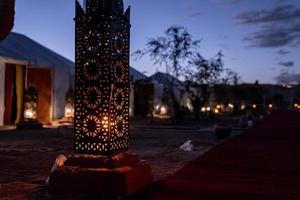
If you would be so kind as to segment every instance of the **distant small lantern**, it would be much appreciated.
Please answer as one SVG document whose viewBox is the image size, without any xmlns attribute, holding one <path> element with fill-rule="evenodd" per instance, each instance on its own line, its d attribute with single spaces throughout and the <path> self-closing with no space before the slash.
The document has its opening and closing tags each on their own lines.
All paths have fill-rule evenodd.
<svg viewBox="0 0 300 200">
<path fill-rule="evenodd" d="M 37 90 L 33 87 L 29 87 L 25 92 L 24 112 L 24 117 L 25 121 L 32 121 L 37 119 Z"/>
<path fill-rule="evenodd" d="M 241 110 L 245 110 L 246 109 L 246 105 L 242 104 L 241 106 Z"/>
<path fill-rule="evenodd" d="M 76 25 L 76 45 L 75 92 L 75 116 L 74 120 L 75 132 L 75 153 L 103 155 L 109 156 L 128 150 L 129 114 L 129 63 L 130 13 L 129 9 L 124 13 L 123 1 L 110 1 L 86 0 L 85 9 L 76 1 L 77 4 L 75 21 Z"/>
<path fill-rule="evenodd" d="M 74 92 L 73 88 L 69 88 L 69 89 L 66 94 L 66 101 L 65 108 L 65 112 L 64 116 L 65 118 L 70 120 L 74 118 Z"/>
<path fill-rule="evenodd" d="M 167 106 L 163 105 L 160 107 L 160 115 L 167 115 L 168 114 L 168 110 Z"/>
<path fill-rule="evenodd" d="M 73 118 L 74 116 L 74 110 L 73 105 L 68 103 L 67 105 L 66 103 L 65 110 L 65 115 L 64 113 L 65 117 L 66 118 Z"/>
<path fill-rule="evenodd" d="M 231 109 L 235 108 L 234 107 L 234 105 L 230 103 L 229 105 L 228 103 L 228 107 Z"/>
</svg>

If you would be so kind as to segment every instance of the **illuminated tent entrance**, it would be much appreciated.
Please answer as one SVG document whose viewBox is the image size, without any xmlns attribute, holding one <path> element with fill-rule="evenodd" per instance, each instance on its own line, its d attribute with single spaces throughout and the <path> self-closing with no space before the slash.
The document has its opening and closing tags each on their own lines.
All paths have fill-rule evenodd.
<svg viewBox="0 0 300 200">
<path fill-rule="evenodd" d="M 36 68 L 28 66 L 11 64 L 5 64 L 4 93 L 5 93 L 4 100 L 4 104 L 5 108 L 4 113 L 4 125 L 16 124 L 22 121 L 24 114 L 25 91 L 30 88 L 34 88 L 37 93 L 36 112 L 36 116 L 34 116 L 37 120 L 44 124 L 49 124 L 51 121 L 51 105 L 52 93 L 51 95 L 52 87 L 52 70 L 44 68 Z"/>
<path fill-rule="evenodd" d="M 62 118 L 65 114 L 66 98 L 66 93 L 73 85 L 74 63 L 44 46 L 21 34 L 15 33 L 11 33 L 7 38 L 0 43 L 0 126 L 5 125 L 16 124 L 22 120 L 22 117 L 26 116 L 30 119 L 35 119 L 44 124 L 49 124 L 54 120 Z"/>
</svg>

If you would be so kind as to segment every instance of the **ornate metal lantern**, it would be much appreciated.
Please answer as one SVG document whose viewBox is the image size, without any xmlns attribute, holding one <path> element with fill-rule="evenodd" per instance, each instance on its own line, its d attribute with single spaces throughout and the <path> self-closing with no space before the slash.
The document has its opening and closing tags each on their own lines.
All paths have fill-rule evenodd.
<svg viewBox="0 0 300 200">
<path fill-rule="evenodd" d="M 30 87 L 26 90 L 25 94 L 24 111 L 24 117 L 25 121 L 29 121 L 36 120 L 37 118 L 37 95 L 38 97 L 37 91 L 34 87 Z"/>
<path fill-rule="evenodd" d="M 84 10 L 76 0 L 76 15 L 75 19 L 76 27 L 76 55 L 75 86 L 74 147 L 75 155 L 66 156 L 59 156 L 55 162 L 55 166 L 48 179 L 49 191 L 53 191 L 80 192 L 88 194 L 94 193 L 103 195 L 107 195 L 115 197 L 126 196 L 135 192 L 149 184 L 153 179 L 150 166 L 144 161 L 140 160 L 136 154 L 125 152 L 128 148 L 129 114 L 129 32 L 130 28 L 129 13 L 129 9 L 124 13 L 122 0 L 86 0 L 86 5 Z"/>
<path fill-rule="evenodd" d="M 76 56 L 75 89 L 75 120 L 74 147 L 75 153 L 82 154 L 90 154 L 110 156 L 128 149 L 129 113 L 129 62 L 130 12 L 129 8 L 124 14 L 123 0 L 85 0 L 85 9 L 76 1 L 76 15 L 75 19 L 76 27 Z"/>
</svg>

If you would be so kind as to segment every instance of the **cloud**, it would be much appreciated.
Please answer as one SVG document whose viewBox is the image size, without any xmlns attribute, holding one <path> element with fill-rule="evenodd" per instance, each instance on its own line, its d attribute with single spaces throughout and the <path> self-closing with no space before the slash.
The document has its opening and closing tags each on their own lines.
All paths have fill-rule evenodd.
<svg viewBox="0 0 300 200">
<path fill-rule="evenodd" d="M 275 52 L 277 55 L 284 56 L 288 55 L 290 52 L 290 51 L 282 49 L 279 50 Z"/>
<path fill-rule="evenodd" d="M 292 73 L 287 70 L 281 70 L 279 74 L 280 75 L 278 75 L 274 78 L 277 83 L 282 84 L 299 84 L 300 82 L 300 74 L 294 73 Z"/>
<path fill-rule="evenodd" d="M 245 25 L 253 25 L 258 26 L 258 31 L 255 32 L 244 38 L 244 40 L 250 43 L 250 46 L 256 47 L 273 48 L 289 46 L 298 46 L 300 43 L 300 9 L 294 6 L 290 5 L 284 5 L 282 6 L 278 6 L 273 9 L 268 11 L 264 10 L 248 12 L 238 14 L 234 19 L 240 24 Z"/>
<path fill-rule="evenodd" d="M 296 64 L 295 63 L 291 61 L 288 61 L 284 62 L 286 61 L 282 61 L 278 63 L 280 65 L 286 67 L 292 67 Z"/>
<path fill-rule="evenodd" d="M 220 4 L 225 5 L 230 5 L 242 2 L 243 1 L 245 0 L 210 0 L 211 2 Z"/>
<path fill-rule="evenodd" d="M 235 18 L 240 24 L 257 24 L 273 22 L 282 22 L 288 20 L 295 19 L 300 17 L 300 9 L 292 5 L 281 5 L 283 6 L 278 6 L 271 10 L 264 10 L 248 12 L 238 14 Z"/>
<path fill-rule="evenodd" d="M 275 47 L 296 46 L 300 45 L 300 24 L 289 24 L 286 26 L 282 25 L 280 26 L 272 24 L 270 25 L 266 25 L 256 32 L 244 38 L 244 40 L 250 42 L 250 46 L 259 47 L 271 48 Z"/>
</svg>

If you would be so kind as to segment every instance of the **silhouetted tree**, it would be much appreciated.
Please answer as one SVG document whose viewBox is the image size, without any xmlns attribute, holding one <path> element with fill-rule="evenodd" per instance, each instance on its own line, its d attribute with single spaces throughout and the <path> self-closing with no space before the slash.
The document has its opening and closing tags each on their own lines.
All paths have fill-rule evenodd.
<svg viewBox="0 0 300 200">
<path fill-rule="evenodd" d="M 232 70 L 227 68 L 227 69 L 224 70 L 225 73 L 224 74 L 220 81 L 221 81 L 221 84 L 230 85 L 238 85 L 241 81 L 241 76 L 236 72 Z"/>
<path fill-rule="evenodd" d="M 172 75 L 171 80 L 168 80 L 167 88 L 171 98 L 172 103 L 172 107 L 171 112 L 172 116 L 176 118 L 180 108 L 180 103 L 176 99 L 174 90 L 176 89 L 174 84 L 176 80 L 184 73 L 188 65 L 188 61 L 194 53 L 199 47 L 200 40 L 194 40 L 191 34 L 184 27 L 180 26 L 172 26 L 165 31 L 165 35 L 155 38 L 151 38 L 147 43 L 145 49 L 136 51 L 134 54 L 137 58 L 141 58 L 145 55 L 150 55 L 151 59 L 153 60 L 155 65 L 164 65 L 166 69 L 166 72 Z"/>
<path fill-rule="evenodd" d="M 221 51 L 217 53 L 216 57 L 209 60 L 206 59 L 199 53 L 194 54 L 189 62 L 190 67 L 187 71 L 186 76 L 187 81 L 188 79 L 187 85 L 189 96 L 193 105 L 195 117 L 198 118 L 201 107 L 205 106 L 209 101 L 211 93 L 211 89 L 214 84 L 218 82 L 224 67 L 223 60 L 223 55 Z"/>
</svg>

